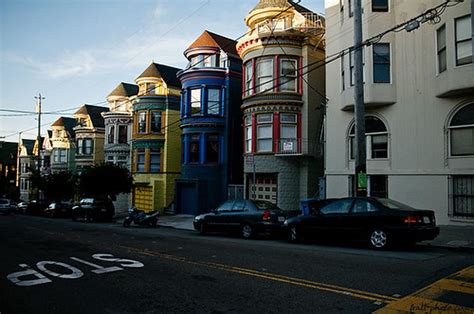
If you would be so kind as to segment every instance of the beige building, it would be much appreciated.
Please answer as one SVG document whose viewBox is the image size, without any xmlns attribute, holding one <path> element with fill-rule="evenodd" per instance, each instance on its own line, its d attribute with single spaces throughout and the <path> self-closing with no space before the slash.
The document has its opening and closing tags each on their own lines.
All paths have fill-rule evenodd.
<svg viewBox="0 0 474 314">
<path fill-rule="evenodd" d="M 76 120 L 68 117 L 60 117 L 51 125 L 52 133 L 50 140 L 52 145 L 52 149 L 51 168 L 52 172 L 71 171 L 75 170 L 74 158 L 75 156 L 75 135 L 74 128 L 76 125 Z"/>
<path fill-rule="evenodd" d="M 474 223 L 474 67 L 472 62 L 471 5 L 469 0 L 456 5 L 452 3 L 431 23 L 421 23 L 419 28 L 412 31 L 389 32 L 378 42 L 364 48 L 364 84 L 366 111 L 367 168 L 369 178 L 368 191 L 370 195 L 388 197 L 417 207 L 435 210 L 438 224 L 459 224 Z M 326 131 L 326 177 L 327 197 L 343 197 L 351 194 L 354 169 L 353 137 L 354 131 L 353 69 L 352 52 L 327 65 L 326 75 L 328 104 Z M 364 39 L 375 36 L 392 27 L 410 19 L 444 2 L 440 0 L 403 1 L 399 0 L 363 0 L 363 27 Z M 353 24 L 351 0 L 326 0 L 326 52 L 329 56 L 353 46 Z"/>
</svg>

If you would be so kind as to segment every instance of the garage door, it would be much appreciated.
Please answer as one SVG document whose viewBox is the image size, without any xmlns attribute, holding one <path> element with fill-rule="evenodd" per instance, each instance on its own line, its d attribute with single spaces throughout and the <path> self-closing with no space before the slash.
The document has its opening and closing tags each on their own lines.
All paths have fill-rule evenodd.
<svg viewBox="0 0 474 314">
<path fill-rule="evenodd" d="M 135 187 L 134 190 L 133 201 L 134 199 L 134 206 L 140 210 L 149 211 L 153 210 L 152 205 L 152 187 Z"/>
</svg>

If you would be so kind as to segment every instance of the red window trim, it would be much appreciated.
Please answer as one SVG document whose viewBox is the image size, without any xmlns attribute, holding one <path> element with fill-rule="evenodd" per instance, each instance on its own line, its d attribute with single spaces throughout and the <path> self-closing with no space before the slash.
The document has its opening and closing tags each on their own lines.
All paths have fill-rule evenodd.
<svg viewBox="0 0 474 314">
<path fill-rule="evenodd" d="M 273 152 L 277 152 L 279 151 L 280 131 L 280 113 L 278 112 L 274 112 L 273 115 Z"/>
</svg>

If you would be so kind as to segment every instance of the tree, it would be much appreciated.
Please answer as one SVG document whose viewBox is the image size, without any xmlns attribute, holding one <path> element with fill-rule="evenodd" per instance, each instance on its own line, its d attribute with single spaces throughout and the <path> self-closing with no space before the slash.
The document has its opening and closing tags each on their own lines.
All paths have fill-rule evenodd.
<svg viewBox="0 0 474 314">
<path fill-rule="evenodd" d="M 132 188 L 133 180 L 131 174 L 127 169 L 111 164 L 100 165 L 94 166 L 83 171 L 79 178 L 79 191 L 82 195 L 94 197 L 101 197 L 108 196 L 114 199 L 119 193 L 129 193 Z"/>
<path fill-rule="evenodd" d="M 63 172 L 53 173 L 45 177 L 43 186 L 43 190 L 46 198 L 52 201 L 68 200 L 73 198 L 75 193 L 76 181 L 77 177 L 68 171 L 61 171 Z"/>
</svg>

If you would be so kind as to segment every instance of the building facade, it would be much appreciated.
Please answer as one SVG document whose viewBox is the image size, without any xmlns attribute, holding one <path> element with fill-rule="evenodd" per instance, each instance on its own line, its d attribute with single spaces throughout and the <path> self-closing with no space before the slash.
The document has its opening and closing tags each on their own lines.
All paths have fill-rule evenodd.
<svg viewBox="0 0 474 314">
<path fill-rule="evenodd" d="M 102 114 L 109 111 L 109 108 L 90 105 L 83 105 L 73 115 L 76 120 L 76 125 L 74 128 L 76 143 L 75 162 L 76 170 L 80 172 L 82 169 L 103 163 L 104 163 L 104 154 L 105 126 Z"/>
<path fill-rule="evenodd" d="M 51 172 L 71 171 L 75 171 L 75 133 L 74 128 L 76 125 L 76 121 L 74 118 L 60 117 L 51 125 L 52 135 L 50 140 L 52 145 L 51 160 Z"/>
<path fill-rule="evenodd" d="M 19 145 L 18 158 L 18 184 L 20 192 L 20 200 L 25 201 L 30 201 L 36 198 L 36 195 L 32 183 L 33 171 L 36 170 L 37 164 L 38 156 L 35 151 L 36 140 L 28 139 L 20 139 Z"/>
<path fill-rule="evenodd" d="M 241 70 L 242 62 L 236 50 L 236 42 L 227 38 L 205 30 L 186 50 L 184 54 L 189 61 L 187 68 L 177 74 L 182 84 L 181 112 L 182 146 L 182 172 L 181 179 L 176 182 L 176 208 L 180 213 L 197 215 L 204 212 L 208 212 L 227 199 L 228 184 L 242 184 L 242 136 L 240 107 L 241 103 Z"/>
<path fill-rule="evenodd" d="M 179 69 L 156 63 L 152 63 L 136 80 L 139 90 L 137 97 L 133 100 L 132 159 L 132 173 L 134 180 L 134 185 L 132 193 L 132 202 L 135 207 L 144 211 L 159 210 L 169 206 L 174 201 L 174 187 L 175 181 L 180 175 L 180 168 L 181 144 L 180 140 L 181 132 L 179 126 L 179 115 L 181 84 L 176 75 Z"/>
<path fill-rule="evenodd" d="M 17 165 L 18 143 L 0 141 L 0 197 L 4 197 L 16 200 L 19 196 L 18 194 L 18 190 L 16 185 Z"/>
<path fill-rule="evenodd" d="M 325 68 L 319 64 L 325 59 L 324 44 L 324 17 L 290 1 L 282 0 L 261 0 L 245 19 L 250 31 L 238 41 L 237 49 L 243 61 L 243 102 L 244 152 L 245 156 L 244 169 L 246 192 L 247 198 L 271 201 L 286 210 L 298 209 L 301 199 L 314 196 L 318 190 L 318 178 L 323 175 L 323 163 L 321 141 L 323 119 L 321 107 L 325 100 Z"/>
<path fill-rule="evenodd" d="M 472 223 L 474 219 L 474 69 L 472 61 L 472 47 L 471 10 L 469 0 L 449 7 L 431 23 L 424 23 L 414 31 L 390 32 L 373 44 L 364 48 L 364 64 L 368 189 L 369 195 L 390 198 L 406 203 L 414 207 L 435 210 L 437 222 L 441 224 Z M 329 99 L 327 114 L 326 176 L 328 197 L 339 197 L 351 195 L 353 190 L 355 141 L 354 137 L 353 62 L 352 51 L 338 60 L 327 65 L 327 95 Z M 441 3 L 433 0 L 414 1 L 388 0 L 383 1 L 365 0 L 362 4 L 364 8 L 363 19 L 364 38 L 375 36 L 396 25 L 412 18 Z M 326 30 L 327 44 L 326 51 L 328 55 L 333 55 L 353 45 L 353 21 L 350 1 L 326 1 L 327 26 Z"/>
</svg>

